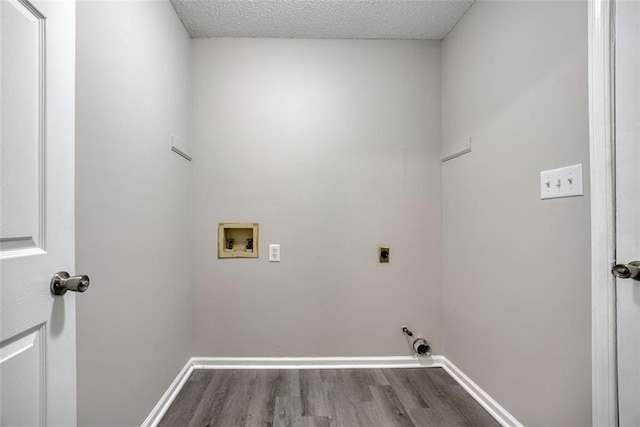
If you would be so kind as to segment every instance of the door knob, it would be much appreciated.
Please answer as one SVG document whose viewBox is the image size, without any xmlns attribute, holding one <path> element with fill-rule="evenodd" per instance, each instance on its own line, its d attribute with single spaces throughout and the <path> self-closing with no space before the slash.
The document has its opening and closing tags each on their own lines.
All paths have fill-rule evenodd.
<svg viewBox="0 0 640 427">
<path fill-rule="evenodd" d="M 618 264 L 613 266 L 611 272 L 618 278 L 626 279 L 629 278 L 640 281 L 640 261 L 633 261 L 628 264 Z"/>
<path fill-rule="evenodd" d="M 89 276 L 83 275 L 70 276 L 67 272 L 62 271 L 53 275 L 50 285 L 51 293 L 55 295 L 64 295 L 67 291 L 84 292 L 88 289 L 90 282 Z"/>
</svg>

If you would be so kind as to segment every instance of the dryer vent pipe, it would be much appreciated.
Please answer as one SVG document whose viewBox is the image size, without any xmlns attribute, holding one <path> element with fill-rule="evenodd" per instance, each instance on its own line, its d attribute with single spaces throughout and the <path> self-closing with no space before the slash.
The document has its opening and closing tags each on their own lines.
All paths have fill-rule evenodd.
<svg viewBox="0 0 640 427">
<path fill-rule="evenodd" d="M 431 354 L 431 348 L 426 339 L 421 337 L 416 339 L 413 343 L 413 348 L 416 354 L 420 356 L 430 356 Z"/>
<path fill-rule="evenodd" d="M 431 348 L 427 340 L 422 337 L 417 337 L 413 342 L 412 346 L 416 354 L 420 356 L 431 356 Z M 403 333 L 409 337 L 413 337 L 414 333 L 405 326 L 403 326 L 402 329 Z"/>
</svg>

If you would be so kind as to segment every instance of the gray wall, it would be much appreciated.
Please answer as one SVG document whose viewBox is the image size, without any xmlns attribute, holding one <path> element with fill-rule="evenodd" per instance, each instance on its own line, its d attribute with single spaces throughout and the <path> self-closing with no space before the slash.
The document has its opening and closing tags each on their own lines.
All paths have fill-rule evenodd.
<svg viewBox="0 0 640 427">
<path fill-rule="evenodd" d="M 399 328 L 405 323 L 432 338 L 435 352 L 441 352 L 441 176 L 440 149 L 441 109 L 440 42 L 419 41 L 295 40 L 259 39 L 210 39 L 193 41 L 193 111 L 194 153 L 193 176 L 194 356 L 371 356 L 411 354 Z M 217 223 L 234 221 L 260 223 L 260 259 L 217 259 Z M 281 243 L 282 262 L 269 264 L 267 254 L 268 243 Z M 387 265 L 378 264 L 377 248 L 384 244 L 391 246 L 391 262 Z"/>
<path fill-rule="evenodd" d="M 452 150 L 468 137 L 473 138 L 473 152 L 443 164 L 444 323 L 445 355 L 525 425 L 565 426 L 591 424 L 590 267 L 587 71 L 587 2 L 505 2 L 477 1 L 443 42 L 443 130 L 445 151 Z M 540 201 L 538 172 L 582 162 L 586 185 L 584 197 Z"/>
<path fill-rule="evenodd" d="M 190 40 L 168 1 L 94 2 L 79 2 L 77 13 L 77 191 L 77 271 L 91 276 L 91 289 L 77 298 L 78 410 L 78 425 L 140 425 L 191 355 L 191 297 L 189 251 L 189 202 L 190 164 L 169 150 L 169 134 L 174 133 L 184 139 L 188 138 Z"/>
</svg>

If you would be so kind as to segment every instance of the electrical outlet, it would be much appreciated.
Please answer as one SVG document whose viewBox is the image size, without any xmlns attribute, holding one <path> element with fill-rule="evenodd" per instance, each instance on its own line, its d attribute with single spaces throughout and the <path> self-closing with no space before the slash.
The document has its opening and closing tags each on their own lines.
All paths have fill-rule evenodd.
<svg viewBox="0 0 640 427">
<path fill-rule="evenodd" d="M 269 247 L 269 262 L 280 262 L 280 245 L 278 244 L 270 244 Z"/>
</svg>

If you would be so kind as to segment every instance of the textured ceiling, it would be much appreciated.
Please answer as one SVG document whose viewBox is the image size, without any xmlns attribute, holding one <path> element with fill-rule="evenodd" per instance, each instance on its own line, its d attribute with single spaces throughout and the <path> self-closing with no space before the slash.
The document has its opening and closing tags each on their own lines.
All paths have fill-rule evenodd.
<svg viewBox="0 0 640 427">
<path fill-rule="evenodd" d="M 475 0 L 200 0 L 171 0 L 178 15 L 192 38 L 229 37 L 305 38 L 377 39 L 442 39 L 453 27 Z"/>
</svg>

